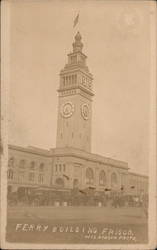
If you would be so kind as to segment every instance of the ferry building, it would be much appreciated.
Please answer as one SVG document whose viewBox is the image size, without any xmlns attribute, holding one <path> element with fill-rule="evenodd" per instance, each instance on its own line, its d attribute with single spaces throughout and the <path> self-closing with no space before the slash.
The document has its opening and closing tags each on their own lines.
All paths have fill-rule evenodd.
<svg viewBox="0 0 157 250">
<path fill-rule="evenodd" d="M 100 193 L 111 192 L 123 192 L 127 194 L 140 194 L 141 192 L 148 193 L 148 177 L 134 173 L 129 172 L 129 168 L 127 162 L 122 161 L 95 154 L 91 152 L 91 146 L 92 140 L 91 136 L 92 128 L 92 107 L 94 104 L 93 77 L 87 66 L 87 57 L 83 52 L 83 45 L 80 33 L 78 32 L 73 43 L 73 52 L 68 55 L 67 65 L 60 71 L 60 79 L 58 91 L 58 100 L 57 129 L 56 148 L 48 150 L 41 149 L 34 147 L 22 147 L 13 145 L 9 145 L 8 178 L 8 193 L 18 192 L 22 194 L 31 192 L 33 190 L 40 189 L 47 190 L 52 193 L 56 191 L 58 192 L 71 191 L 77 189 L 84 194 L 87 189 L 92 190 L 93 194 L 96 192 Z"/>
</svg>

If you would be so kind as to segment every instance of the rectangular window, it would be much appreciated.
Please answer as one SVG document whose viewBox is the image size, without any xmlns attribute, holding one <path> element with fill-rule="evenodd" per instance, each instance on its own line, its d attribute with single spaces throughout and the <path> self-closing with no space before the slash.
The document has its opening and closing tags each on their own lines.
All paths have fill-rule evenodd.
<svg viewBox="0 0 157 250">
<path fill-rule="evenodd" d="M 68 77 L 66 75 L 66 85 L 68 85 Z"/>
<path fill-rule="evenodd" d="M 69 84 L 71 84 L 71 76 L 69 76 Z"/>
<path fill-rule="evenodd" d="M 41 185 L 44 181 L 44 177 L 43 174 L 39 174 L 38 181 Z"/>
<path fill-rule="evenodd" d="M 25 162 L 26 164 L 25 160 L 20 160 L 19 165 L 19 167 L 24 169 L 25 167 Z"/>
<path fill-rule="evenodd" d="M 14 170 L 10 169 L 8 171 L 8 179 L 13 179 L 13 171 Z"/>
<path fill-rule="evenodd" d="M 77 75 L 74 75 L 74 82 L 76 85 L 77 81 Z"/>
<path fill-rule="evenodd" d="M 94 179 L 92 179 L 86 178 L 86 183 L 89 184 L 94 184 Z"/>
<path fill-rule="evenodd" d="M 63 77 L 63 86 L 65 86 L 65 77 Z"/>
<path fill-rule="evenodd" d="M 85 82 L 85 77 L 83 75 L 82 80 L 82 84 L 86 83 Z"/>
<path fill-rule="evenodd" d="M 9 160 L 8 165 L 10 167 L 14 167 L 14 158 L 12 156 Z"/>
<path fill-rule="evenodd" d="M 71 59 L 71 63 L 76 63 L 77 61 L 77 56 L 72 56 Z"/>
<path fill-rule="evenodd" d="M 33 160 L 30 164 L 30 168 L 31 170 L 35 170 L 35 162 Z"/>
<path fill-rule="evenodd" d="M 100 179 L 100 185 L 103 185 L 104 183 L 102 179 Z"/>
<path fill-rule="evenodd" d="M 62 171 L 62 167 L 60 163 L 59 165 L 59 171 L 61 172 Z"/>
<path fill-rule="evenodd" d="M 39 171 L 42 172 L 44 171 L 44 164 L 42 162 L 39 166 Z"/>
<path fill-rule="evenodd" d="M 18 174 L 18 178 L 19 182 L 23 182 L 24 180 L 24 172 L 21 172 L 21 170 Z"/>
<path fill-rule="evenodd" d="M 28 178 L 30 182 L 34 182 L 34 180 L 35 174 L 32 172 L 29 173 L 29 178 Z"/>
<path fill-rule="evenodd" d="M 63 164 L 63 169 L 64 173 L 66 170 L 66 166 L 67 165 Z"/>
<path fill-rule="evenodd" d="M 58 171 L 58 167 L 56 163 L 55 168 L 56 173 Z"/>
</svg>

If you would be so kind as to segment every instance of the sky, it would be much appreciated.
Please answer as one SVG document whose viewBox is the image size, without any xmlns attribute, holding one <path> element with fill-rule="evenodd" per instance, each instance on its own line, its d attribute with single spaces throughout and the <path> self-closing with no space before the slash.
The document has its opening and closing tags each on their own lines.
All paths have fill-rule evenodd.
<svg viewBox="0 0 157 250">
<path fill-rule="evenodd" d="M 21 1 L 17 0 L 12 0 L 10 6 L 10 74 L 9 97 L 9 143 L 24 146 L 35 146 L 47 149 L 54 148 L 56 144 L 57 118 L 57 105 L 58 101 L 57 90 L 59 83 L 59 74 L 61 70 L 67 62 L 67 54 L 72 51 L 72 45 L 76 32 L 80 31 L 84 45 L 83 52 L 88 56 L 87 63 L 88 67 L 94 78 L 93 85 L 95 95 L 93 103 L 92 124 L 92 152 L 98 154 L 127 162 L 131 171 L 144 174 L 148 174 L 149 124 L 149 114 L 150 65 L 150 13 L 148 1 L 114 1 L 92 0 L 88 1 L 52 0 L 25 0 Z M 79 23 L 73 29 L 73 21 L 79 12 Z"/>
</svg>

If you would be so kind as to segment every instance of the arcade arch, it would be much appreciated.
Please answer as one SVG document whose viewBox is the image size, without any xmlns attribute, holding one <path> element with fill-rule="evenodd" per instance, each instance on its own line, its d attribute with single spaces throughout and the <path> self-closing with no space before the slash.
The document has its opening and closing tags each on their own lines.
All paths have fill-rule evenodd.
<svg viewBox="0 0 157 250">
<path fill-rule="evenodd" d="M 107 179 L 106 181 L 106 175 L 104 170 L 101 170 L 99 174 L 99 184 L 105 186 L 106 184 Z"/>
<path fill-rule="evenodd" d="M 87 168 L 86 171 L 86 183 L 89 184 L 93 184 L 94 182 L 94 172 L 92 168 Z"/>
<path fill-rule="evenodd" d="M 114 171 L 111 175 L 111 188 L 116 188 L 118 185 L 118 177 L 116 173 Z"/>
</svg>

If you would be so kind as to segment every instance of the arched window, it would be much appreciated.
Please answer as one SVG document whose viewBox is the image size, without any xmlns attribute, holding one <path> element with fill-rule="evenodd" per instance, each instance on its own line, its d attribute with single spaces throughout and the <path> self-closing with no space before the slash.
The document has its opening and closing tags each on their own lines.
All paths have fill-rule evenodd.
<svg viewBox="0 0 157 250">
<path fill-rule="evenodd" d="M 55 182 L 57 186 L 62 187 L 64 187 L 64 180 L 61 178 L 57 178 Z"/>
<path fill-rule="evenodd" d="M 19 166 L 21 168 L 25 168 L 25 160 L 23 158 L 21 161 L 20 159 Z"/>
<path fill-rule="evenodd" d="M 44 171 L 44 163 L 41 163 L 39 166 L 39 171 L 42 172 Z"/>
<path fill-rule="evenodd" d="M 111 185 L 112 187 L 116 187 L 118 183 L 117 174 L 116 173 L 112 173 L 111 176 Z"/>
<path fill-rule="evenodd" d="M 106 184 L 106 175 L 104 170 L 101 170 L 100 174 L 99 175 L 99 184 L 105 186 Z"/>
<path fill-rule="evenodd" d="M 33 160 L 30 164 L 30 168 L 31 170 L 35 170 L 35 162 Z"/>
<path fill-rule="evenodd" d="M 13 178 L 13 176 L 14 174 L 12 169 L 9 169 L 7 173 L 8 177 L 8 179 L 12 180 Z"/>
<path fill-rule="evenodd" d="M 11 157 L 8 162 L 8 167 L 14 167 L 14 157 Z"/>
<path fill-rule="evenodd" d="M 94 182 L 94 173 L 92 169 L 91 168 L 87 168 L 86 173 L 86 183 L 89 184 L 93 184 Z"/>
</svg>

